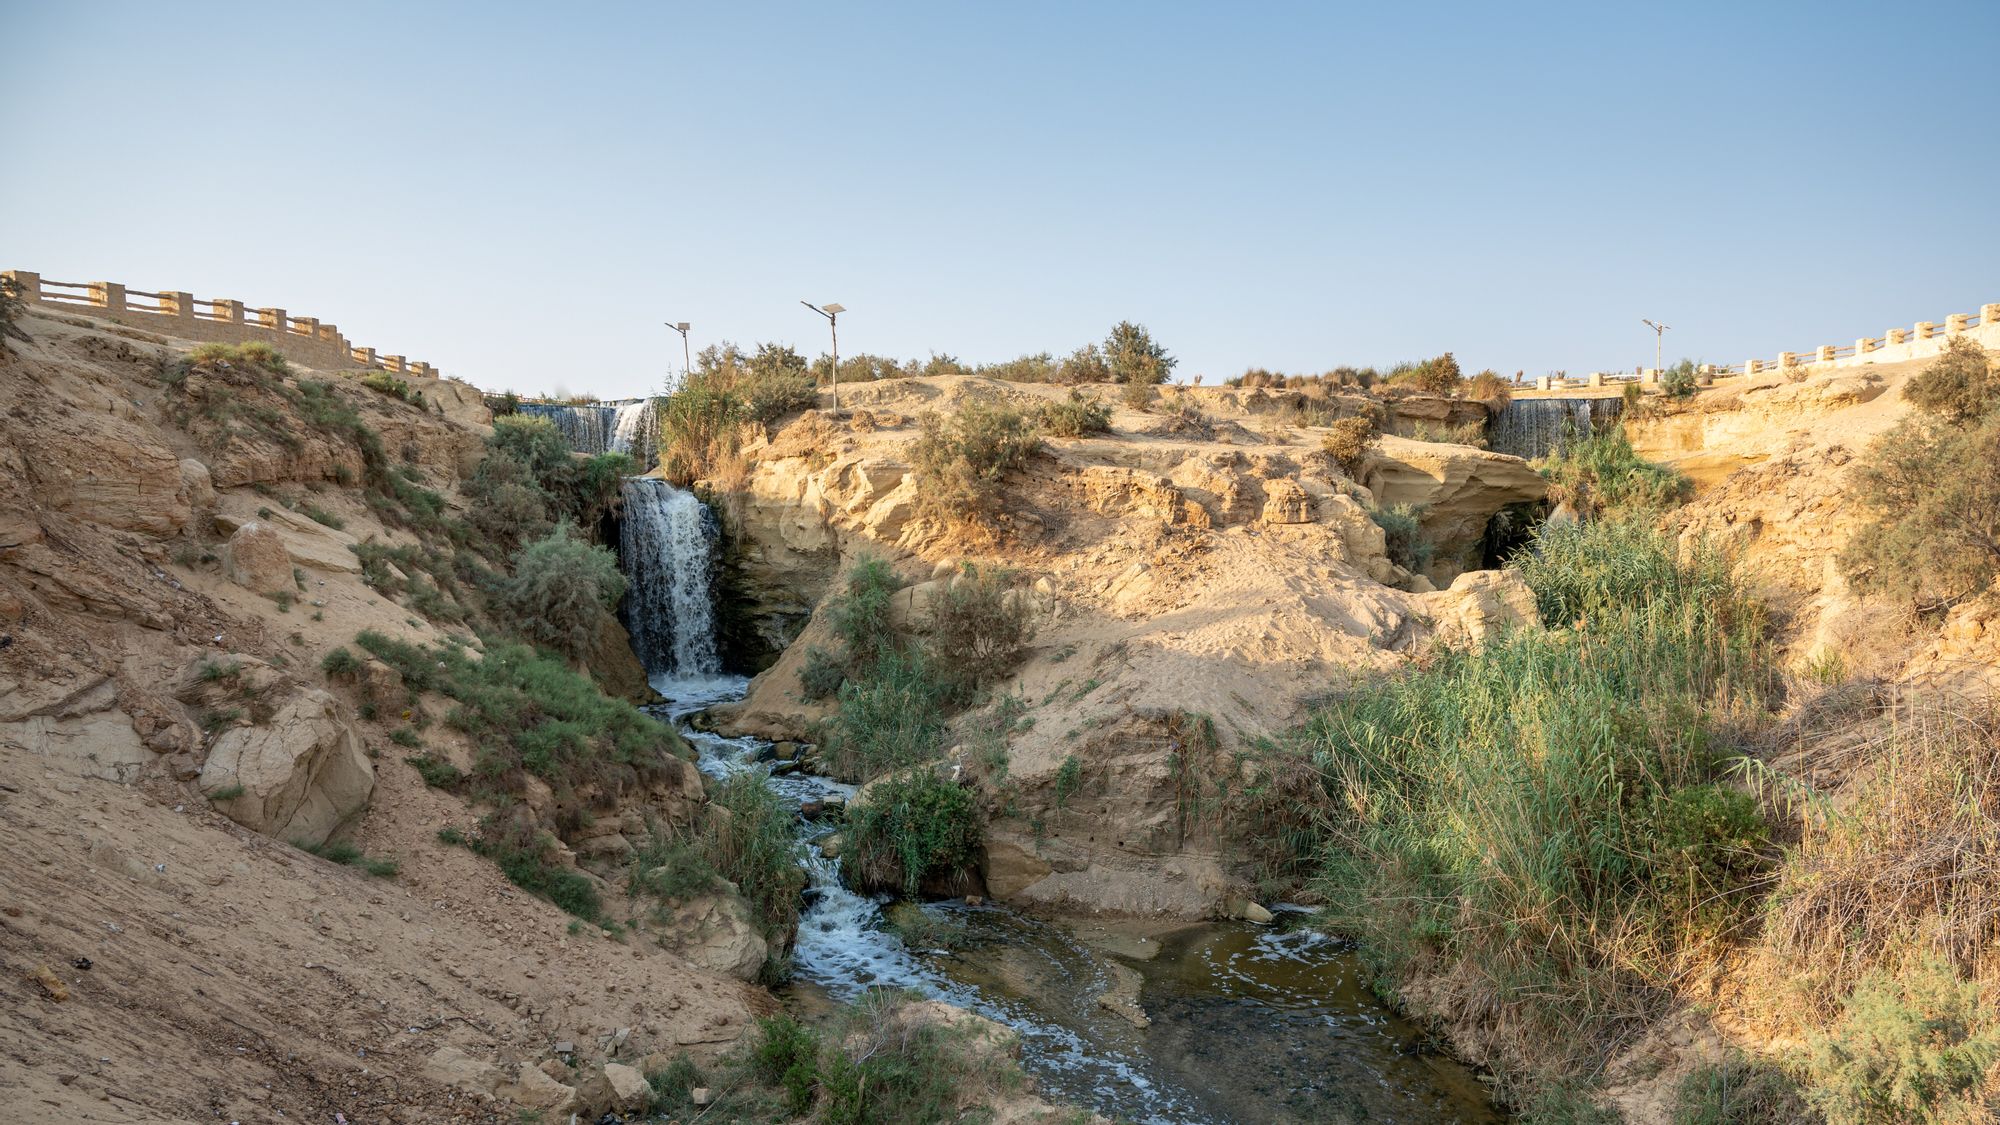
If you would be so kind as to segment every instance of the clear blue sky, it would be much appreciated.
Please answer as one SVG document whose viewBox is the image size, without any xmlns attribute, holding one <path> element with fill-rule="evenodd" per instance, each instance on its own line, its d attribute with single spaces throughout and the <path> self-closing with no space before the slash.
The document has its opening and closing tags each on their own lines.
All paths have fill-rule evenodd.
<svg viewBox="0 0 2000 1125">
<path fill-rule="evenodd" d="M 665 319 L 693 321 L 696 342 L 782 340 L 817 355 L 826 330 L 798 300 L 843 302 L 842 350 L 983 360 L 1075 348 L 1123 317 L 1146 323 L 1192 375 L 1389 362 L 1453 349 L 1468 368 L 1589 371 L 1651 361 L 1646 315 L 1671 323 L 1667 353 L 1727 361 L 1832 343 L 2000 300 L 1999 4 L 1213 4 L 369 4 L 0 3 L 0 266 L 243 299 L 337 322 L 357 343 L 423 358 L 486 387 L 627 394 L 657 385 L 680 358 Z"/>
</svg>

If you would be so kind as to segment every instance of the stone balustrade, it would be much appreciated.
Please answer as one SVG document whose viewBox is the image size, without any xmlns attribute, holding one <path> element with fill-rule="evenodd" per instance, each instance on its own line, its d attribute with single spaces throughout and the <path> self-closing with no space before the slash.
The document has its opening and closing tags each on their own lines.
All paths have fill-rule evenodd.
<svg viewBox="0 0 2000 1125">
<path fill-rule="evenodd" d="M 120 283 L 104 281 L 81 283 L 51 281 L 30 271 L 0 271 L 18 287 L 18 296 L 26 305 L 86 315 L 183 339 L 224 343 L 266 342 L 295 363 L 323 370 L 367 368 L 438 379 L 438 370 L 428 363 L 414 362 L 401 355 L 378 355 L 375 349 L 353 347 L 336 326 L 311 317 L 294 316 L 282 308 L 250 308 L 233 298 L 199 299 L 183 291 L 139 291 Z"/>
</svg>

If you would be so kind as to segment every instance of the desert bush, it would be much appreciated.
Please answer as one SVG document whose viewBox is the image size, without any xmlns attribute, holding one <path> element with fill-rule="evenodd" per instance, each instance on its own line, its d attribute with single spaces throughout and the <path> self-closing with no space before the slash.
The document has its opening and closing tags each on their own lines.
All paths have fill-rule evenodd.
<svg viewBox="0 0 2000 1125">
<path fill-rule="evenodd" d="M 815 702 L 832 698 L 847 679 L 846 661 L 840 656 L 820 646 L 814 645 L 806 647 L 799 675 L 801 694 L 806 701 Z"/>
<path fill-rule="evenodd" d="M 1662 393 L 1668 397 L 1676 399 L 1685 399 L 1691 397 L 1698 392 L 1697 366 L 1693 360 L 1683 359 L 1660 374 L 1660 385 Z"/>
<path fill-rule="evenodd" d="M 2000 390 L 1978 345 L 1954 341 L 1954 347 L 1912 380 L 1905 393 L 1921 410 L 1877 439 L 1851 478 L 1852 488 L 1871 514 L 1838 558 L 1847 580 L 1862 590 L 1889 594 L 1929 611 L 1944 608 L 1984 593 L 2000 573 Z"/>
<path fill-rule="evenodd" d="M 748 418 L 748 409 L 736 392 L 732 375 L 714 367 L 713 348 L 703 351 L 703 369 L 690 373 L 680 386 L 660 400 L 659 468 L 665 478 L 685 488 L 696 480 L 714 475 L 715 470 L 737 454 L 741 444 L 741 426 Z"/>
<path fill-rule="evenodd" d="M 1328 424 L 1327 431 L 1322 440 L 1322 451 L 1352 478 L 1358 472 L 1369 446 L 1379 432 L 1375 418 L 1371 415 L 1336 419 Z"/>
<path fill-rule="evenodd" d="M 1366 507 L 1367 513 L 1384 532 L 1385 551 L 1389 559 L 1398 566 L 1413 573 L 1421 572 L 1430 564 L 1435 552 L 1435 546 L 1422 530 L 1423 508 L 1405 504 L 1384 507 L 1370 502 Z"/>
<path fill-rule="evenodd" d="M 918 492 L 918 514 L 946 523 L 989 530 L 1001 507 L 1001 488 L 1006 474 L 1023 466 L 1041 444 L 1031 421 L 1020 411 L 1006 405 L 974 400 L 964 404 L 954 416 L 926 413 L 922 420 L 923 433 L 909 451 Z"/>
<path fill-rule="evenodd" d="M 363 853 L 359 847 L 349 842 L 328 842 L 320 844 L 301 842 L 294 843 L 300 850 L 335 863 L 358 868 L 370 875 L 380 878 L 391 878 L 399 872 L 399 862 L 393 859 L 369 857 Z"/>
<path fill-rule="evenodd" d="M 426 754 L 407 756 L 404 761 L 417 771 L 426 785 L 433 788 L 452 789 L 464 780 L 464 774 L 449 761 Z"/>
<path fill-rule="evenodd" d="M 797 863 L 794 829 L 797 818 L 764 783 L 760 775 L 745 773 L 732 777 L 709 789 L 709 802 L 699 821 L 678 832 L 655 831 L 630 859 L 628 889 L 633 896 L 644 894 L 663 900 L 682 900 L 717 889 L 717 879 L 728 881 L 742 895 L 770 945 L 772 962 L 778 962 L 797 924 L 805 876 Z"/>
<path fill-rule="evenodd" d="M 1111 429 L 1111 408 L 1095 396 L 1084 396 L 1080 391 L 1072 389 L 1066 401 L 1042 405 L 1036 412 L 1036 421 L 1043 430 L 1053 436 L 1074 438 L 1096 433 L 1108 433 Z"/>
<path fill-rule="evenodd" d="M 451 828 L 440 830 L 440 841 L 464 846 L 493 861 L 514 884 L 587 922 L 602 924 L 604 920 L 603 904 L 590 878 L 580 871 L 564 866 L 556 857 L 557 840 L 537 827 L 521 808 L 500 811 L 482 821 L 478 835 L 469 837 Z"/>
<path fill-rule="evenodd" d="M 1392 386 L 1408 388 L 1430 394 L 1445 396 L 1455 395 L 1463 389 L 1465 380 L 1462 371 L 1453 354 L 1448 351 L 1439 356 L 1418 362 L 1402 364 L 1392 371 L 1387 380 Z"/>
<path fill-rule="evenodd" d="M 1015 382 L 1038 383 L 1052 383 L 1061 382 L 1058 364 L 1051 353 L 1042 352 L 1022 356 L 1012 360 L 982 365 L 975 369 L 975 374 Z"/>
<path fill-rule="evenodd" d="M 1844 1019 L 1810 1044 L 1807 1096 L 1832 1125 L 1899 1125 L 1906 1122 L 1967 1125 L 1995 1120 L 2000 1113 L 2000 1084 L 1986 1079 L 2000 1057 L 2000 1010 L 1974 983 L 1960 979 L 1951 963 L 1935 959 L 1913 964 L 1896 973 L 1878 969 L 1862 978 L 1845 1002 Z"/>
<path fill-rule="evenodd" d="M 1466 386 L 1466 397 L 1487 403 L 1495 411 L 1506 406 L 1511 399 L 1512 384 L 1493 369 L 1485 369 L 1474 376 Z"/>
<path fill-rule="evenodd" d="M 1965 425 L 1986 415 L 2000 405 L 2000 375 L 1984 348 L 1970 337 L 1958 336 L 1948 341 L 1945 351 L 1905 384 L 1903 395 L 1912 405 L 1953 425 Z"/>
<path fill-rule="evenodd" d="M 1158 403 L 1154 408 L 1165 420 L 1165 432 L 1200 440 L 1214 439 L 1216 425 L 1194 400 L 1184 395 L 1176 395 Z M 1151 390 L 1143 384 L 1127 384 L 1128 389 L 1138 387 L 1151 395 Z M 1133 398 L 1128 392 L 1127 402 Z M 1143 400 L 1138 405 L 1145 405 Z"/>
<path fill-rule="evenodd" d="M 856 886 L 865 889 L 887 889 L 914 896 L 928 879 L 953 876 L 974 866 L 981 837 L 979 815 L 973 793 L 953 782 L 940 778 L 929 768 L 920 768 L 876 784 L 862 803 L 849 808 L 848 839 L 841 857 L 844 872 Z"/>
<path fill-rule="evenodd" d="M 896 636 L 890 617 L 891 600 L 903 583 L 886 560 L 875 555 L 858 559 L 847 571 L 843 590 L 828 604 L 828 619 L 833 630 L 844 646 L 846 667 L 853 674 L 865 673 L 896 648 Z"/>
<path fill-rule="evenodd" d="M 1114 382 L 1111 368 L 1099 346 L 1093 343 L 1084 345 L 1063 359 L 1056 367 L 1054 381 L 1062 384 L 1081 385 Z"/>
<path fill-rule="evenodd" d="M 429 408 L 426 397 L 408 382 L 387 371 L 375 370 L 363 373 L 358 380 L 360 384 L 379 393 L 422 408 Z"/>
<path fill-rule="evenodd" d="M 1540 473 L 1551 482 L 1549 498 L 1552 502 L 1566 502 L 1583 515 L 1615 514 L 1625 512 L 1658 512 L 1680 504 L 1692 495 L 1692 482 L 1676 470 L 1638 458 L 1621 428 L 1616 427 L 1587 435 L 1573 435 L 1558 444 L 1538 466 Z"/>
<path fill-rule="evenodd" d="M 502 587 L 497 604 L 506 617 L 509 628 L 532 643 L 547 647 L 571 660 L 582 661 L 594 647 L 609 615 L 625 592 L 626 580 L 618 568 L 615 551 L 578 540 L 572 529 L 564 525 L 520 551 L 513 560 L 513 575 Z"/>
<path fill-rule="evenodd" d="M 1034 630 L 1024 599 L 1014 591 L 1014 576 L 1008 571 L 984 568 L 969 562 L 961 564 L 961 572 L 934 590 L 925 607 L 919 629 L 924 634 L 928 663 L 937 678 L 958 701 L 970 701 L 977 689 L 1004 677 L 1018 664 Z"/>
</svg>

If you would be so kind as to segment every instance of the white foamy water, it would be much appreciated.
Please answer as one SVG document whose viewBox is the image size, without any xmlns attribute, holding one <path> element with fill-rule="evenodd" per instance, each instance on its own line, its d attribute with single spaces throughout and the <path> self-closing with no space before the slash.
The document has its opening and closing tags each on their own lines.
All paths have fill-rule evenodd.
<svg viewBox="0 0 2000 1125">
<path fill-rule="evenodd" d="M 629 584 L 623 608 L 634 649 L 650 678 L 697 679 L 718 675 L 721 665 L 715 635 L 712 565 L 718 533 L 712 513 L 696 496 L 655 478 L 637 477 L 624 481 L 619 555 Z"/>
</svg>

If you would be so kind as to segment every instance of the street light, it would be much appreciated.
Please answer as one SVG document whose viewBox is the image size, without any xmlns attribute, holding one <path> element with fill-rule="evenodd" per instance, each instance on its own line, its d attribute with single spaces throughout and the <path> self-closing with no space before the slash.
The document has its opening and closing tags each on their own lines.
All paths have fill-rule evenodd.
<svg viewBox="0 0 2000 1125">
<path fill-rule="evenodd" d="M 832 394 L 832 410 L 837 415 L 839 411 L 838 396 L 838 363 L 837 316 L 846 310 L 841 304 L 829 303 L 823 306 L 817 306 L 803 300 L 799 302 L 829 320 L 832 342 L 831 362 L 832 366 L 831 388 Z"/>
<path fill-rule="evenodd" d="M 678 332 L 683 337 L 684 351 L 684 383 L 691 370 L 691 365 L 688 341 L 688 334 L 691 325 L 687 322 L 666 322 L 669 328 Z"/>
<path fill-rule="evenodd" d="M 1662 369 L 1661 360 L 1661 349 L 1664 331 L 1670 330 L 1670 326 L 1655 322 L 1649 319 L 1642 318 L 1642 322 L 1656 332 L 1656 362 L 1655 367 L 1656 377 Z"/>
</svg>

